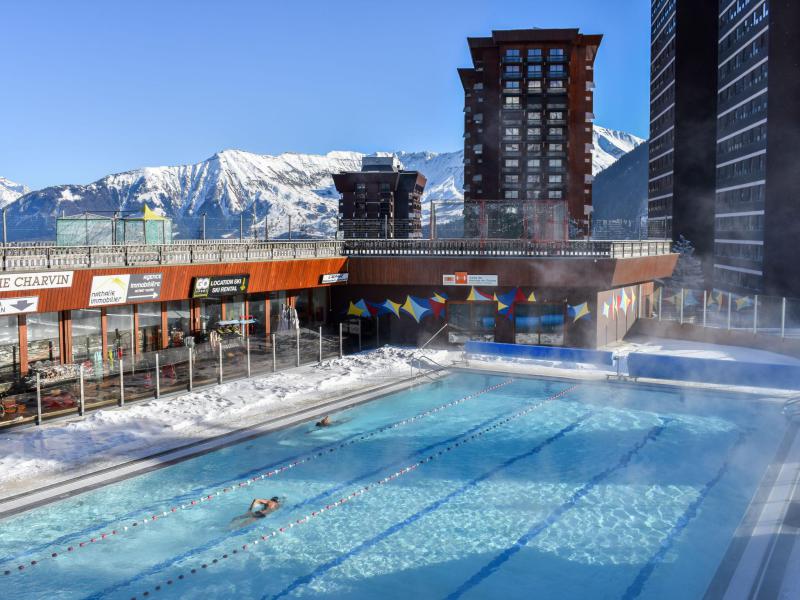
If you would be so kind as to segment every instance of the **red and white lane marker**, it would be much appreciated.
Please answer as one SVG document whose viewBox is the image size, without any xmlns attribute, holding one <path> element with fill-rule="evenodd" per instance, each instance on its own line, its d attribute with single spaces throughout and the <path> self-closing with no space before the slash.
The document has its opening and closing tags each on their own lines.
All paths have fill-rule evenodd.
<svg viewBox="0 0 800 600">
<path fill-rule="evenodd" d="M 180 511 L 187 510 L 208 502 L 223 494 L 233 492 L 249 486 L 258 481 L 273 477 L 284 472 L 380 434 L 412 423 L 496 390 L 512 383 L 512 378 L 410 417 L 346 441 L 322 451 L 318 451 L 279 467 L 206 495 L 200 496 L 180 505 L 173 506 L 169 510 L 147 516 L 131 523 L 97 535 L 89 539 L 71 544 L 59 552 L 53 552 L 48 556 L 17 565 L 16 569 L 6 569 L 2 572 L 7 576 L 16 571 L 21 571 L 39 564 L 46 559 L 52 559 L 70 554 L 82 548 L 110 539 L 117 539 L 127 532 L 132 531 L 172 515 Z"/>
<path fill-rule="evenodd" d="M 346 503 L 414 471 L 420 467 L 454 450 L 475 440 L 492 431 L 541 407 L 547 403 L 563 396 L 581 385 L 575 385 L 547 398 L 541 402 L 522 410 L 455 443 L 397 471 L 392 474 L 356 490 L 345 496 L 281 527 L 264 534 L 210 561 L 177 576 L 176 580 L 184 580 L 189 575 L 194 575 L 200 570 L 206 569 L 210 566 L 232 557 L 240 552 L 284 534 L 290 530 Z M 164 582 L 153 587 L 153 592 L 157 592 L 175 583 L 175 579 L 169 579 Z M 150 595 L 151 591 L 144 591 L 141 595 L 146 597 Z M 130 600 L 138 600 L 135 596 Z"/>
</svg>

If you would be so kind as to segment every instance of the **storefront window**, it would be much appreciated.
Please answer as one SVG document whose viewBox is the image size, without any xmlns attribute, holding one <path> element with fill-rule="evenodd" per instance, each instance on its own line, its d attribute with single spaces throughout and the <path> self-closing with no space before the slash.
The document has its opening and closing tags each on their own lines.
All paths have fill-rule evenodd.
<svg viewBox="0 0 800 600">
<path fill-rule="evenodd" d="M 106 343 L 108 352 L 111 357 L 119 358 L 132 355 L 133 351 L 133 305 L 107 307 L 106 312 L 107 326 Z"/>
<path fill-rule="evenodd" d="M 199 300 L 200 318 L 200 331 L 205 334 L 219 327 L 219 322 L 222 318 L 220 299 L 211 298 Z"/>
<path fill-rule="evenodd" d="M 451 343 L 462 343 L 469 340 L 483 340 L 494 341 L 495 317 L 497 306 L 496 302 L 468 302 L 460 303 L 448 302 L 447 307 L 449 330 L 449 339 Z"/>
<path fill-rule="evenodd" d="M 138 304 L 139 331 L 137 332 L 142 352 L 149 352 L 159 350 L 161 346 L 161 303 Z"/>
<path fill-rule="evenodd" d="M 263 336 L 266 332 L 266 306 L 267 294 L 256 294 L 248 297 L 249 313 L 248 318 L 253 321 L 248 326 L 248 333 L 252 336 Z"/>
<path fill-rule="evenodd" d="M 515 342 L 521 344 L 563 345 L 564 339 L 564 306 L 560 304 L 516 304 L 515 309 Z"/>
<path fill-rule="evenodd" d="M 300 325 L 303 327 L 310 327 L 313 323 L 313 316 L 311 313 L 310 295 L 309 290 L 301 290 L 296 297 L 295 307 Z"/>
<path fill-rule="evenodd" d="M 295 329 L 298 325 L 297 314 L 296 310 L 289 306 L 286 292 L 274 292 L 270 293 L 270 308 L 271 330 L 274 333 Z"/>
<path fill-rule="evenodd" d="M 190 302 L 186 300 L 180 301 L 167 302 L 167 312 L 168 342 L 170 347 L 183 346 L 185 338 L 191 334 Z"/>
<path fill-rule="evenodd" d="M 313 320 L 315 325 L 320 325 L 325 324 L 327 320 L 328 304 L 328 288 L 316 288 L 311 291 L 313 312 Z"/>
<path fill-rule="evenodd" d="M 18 328 L 18 320 L 17 316 L 4 316 L 0 318 L 0 377 L 6 379 L 16 377 L 19 373 L 19 351 Z"/>
<path fill-rule="evenodd" d="M 88 360 L 102 363 L 101 308 L 89 308 L 71 311 L 72 345 L 72 362 L 78 362 Z"/>
<path fill-rule="evenodd" d="M 40 361 L 57 361 L 60 356 L 58 312 L 31 314 L 27 316 L 28 342 L 28 360 L 31 365 Z"/>
</svg>

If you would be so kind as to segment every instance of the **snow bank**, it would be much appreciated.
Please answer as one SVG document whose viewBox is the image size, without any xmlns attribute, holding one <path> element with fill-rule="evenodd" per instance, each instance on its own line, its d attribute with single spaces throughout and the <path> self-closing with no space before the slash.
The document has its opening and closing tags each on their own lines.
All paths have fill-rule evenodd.
<svg viewBox="0 0 800 600">
<path fill-rule="evenodd" d="M 90 413 L 84 418 L 47 423 L 41 427 L 12 430 L 0 436 L 0 498 L 12 494 L 16 488 L 45 485 L 56 476 L 71 476 L 87 470 L 95 470 L 234 430 L 350 393 L 409 377 L 411 369 L 410 359 L 416 350 L 386 346 L 378 350 L 326 361 L 320 364 L 232 382 L 171 398 L 135 403 L 122 408 L 105 409 Z M 441 364 L 452 362 L 448 351 L 424 351 L 425 356 Z"/>
</svg>

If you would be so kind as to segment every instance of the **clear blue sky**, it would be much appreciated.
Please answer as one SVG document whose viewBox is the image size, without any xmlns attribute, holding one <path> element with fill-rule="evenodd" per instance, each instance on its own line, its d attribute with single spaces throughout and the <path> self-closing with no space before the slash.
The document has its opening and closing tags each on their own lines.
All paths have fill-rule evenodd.
<svg viewBox="0 0 800 600">
<path fill-rule="evenodd" d="M 226 147 L 265 153 L 289 151 L 322 153 L 332 150 L 455 150 L 461 148 L 463 94 L 455 68 L 470 65 L 465 37 L 488 35 L 492 29 L 539 27 L 580 27 L 583 32 L 605 34 L 596 65 L 596 122 L 646 137 L 648 121 L 649 3 L 642 0 L 443 0 L 299 0 L 160 1 L 0 0 L 0 175 L 36 188 L 59 183 L 87 183 L 110 173 L 139 167 L 197 162 Z"/>
</svg>

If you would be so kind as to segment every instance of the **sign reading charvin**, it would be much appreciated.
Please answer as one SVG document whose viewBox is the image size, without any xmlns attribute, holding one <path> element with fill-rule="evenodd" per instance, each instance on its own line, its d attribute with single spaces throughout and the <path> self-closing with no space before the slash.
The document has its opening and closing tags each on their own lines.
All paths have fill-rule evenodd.
<svg viewBox="0 0 800 600">
<path fill-rule="evenodd" d="M 195 278 L 192 291 L 192 298 L 200 298 L 226 296 L 241 294 L 246 292 L 249 284 L 249 275 L 230 275 L 226 276 L 221 276 L 201 277 Z"/>
<path fill-rule="evenodd" d="M 38 311 L 38 297 L 22 297 L 18 298 L 14 298 L 0 299 L 0 315 L 20 314 L 34 312 Z"/>
<path fill-rule="evenodd" d="M 155 300 L 160 297 L 162 278 L 162 273 L 150 273 L 146 274 L 121 274 L 93 276 L 89 300 L 89 306 L 101 306 L 126 303 L 132 301 Z"/>
<path fill-rule="evenodd" d="M 68 288 L 72 286 L 73 276 L 73 271 L 62 271 L 58 272 L 34 273 L 0 274 L 0 292 L 38 289 L 59 288 Z"/>
<path fill-rule="evenodd" d="M 443 274 L 443 285 L 450 286 L 498 286 L 498 275 L 482 275 L 470 274 L 466 272 L 456 272 L 453 274 Z"/>
<path fill-rule="evenodd" d="M 344 283 L 348 282 L 349 277 L 349 273 L 341 273 L 323 274 L 321 278 L 321 283 L 323 284 Z"/>
</svg>

